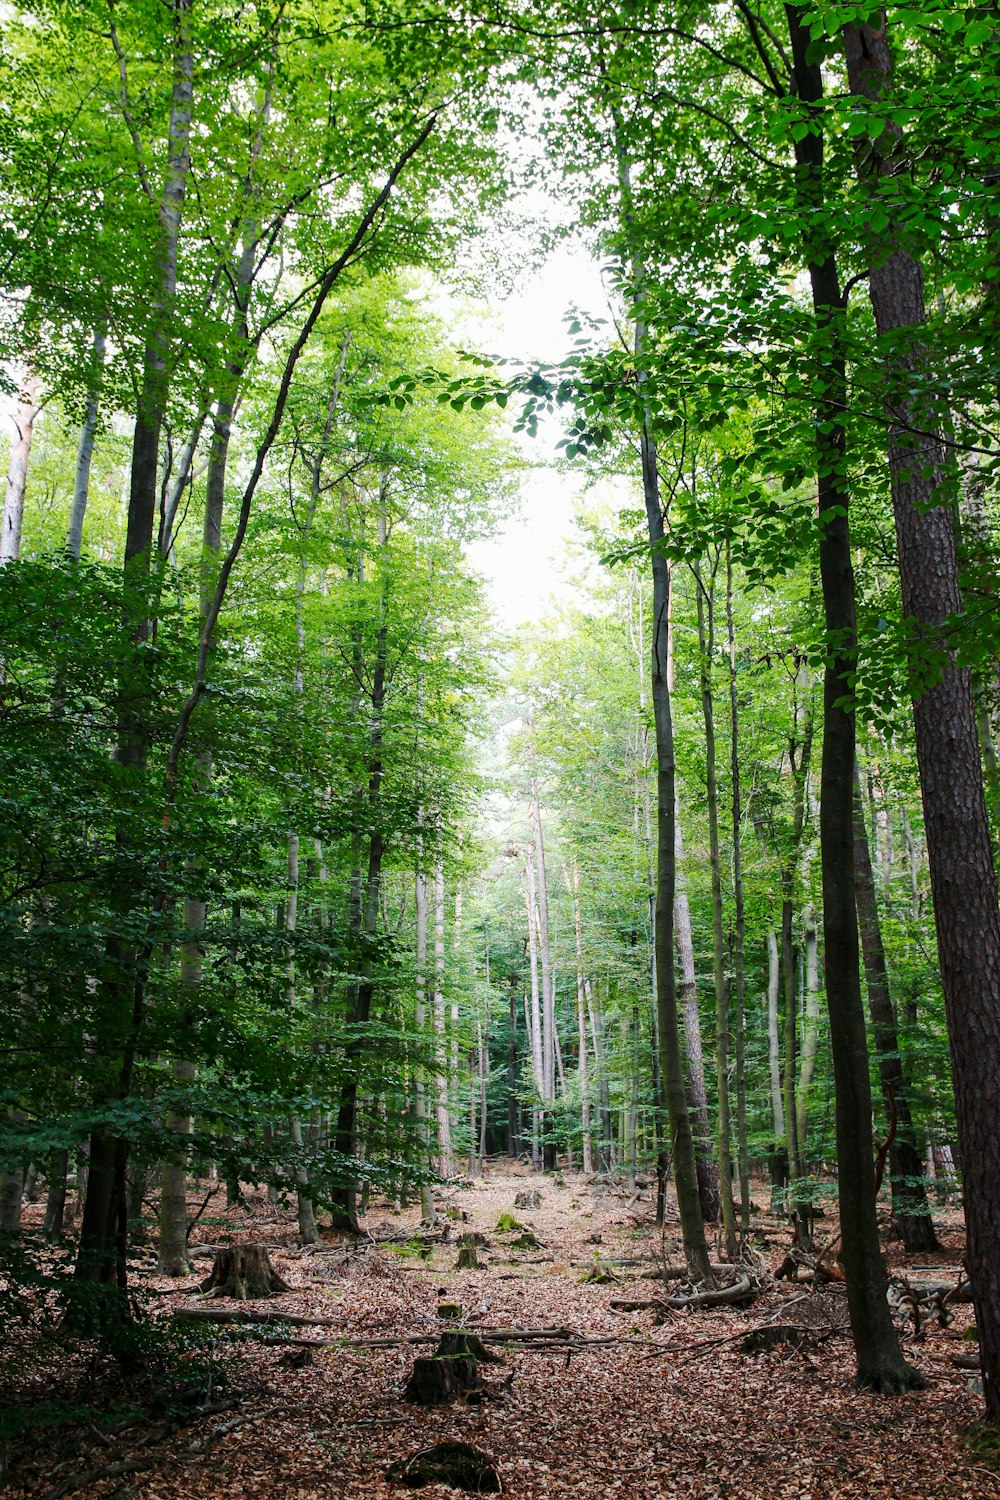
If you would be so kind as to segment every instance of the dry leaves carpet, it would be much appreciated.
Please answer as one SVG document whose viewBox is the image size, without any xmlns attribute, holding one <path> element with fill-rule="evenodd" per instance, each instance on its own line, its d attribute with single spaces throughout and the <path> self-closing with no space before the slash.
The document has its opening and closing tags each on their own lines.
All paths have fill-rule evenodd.
<svg viewBox="0 0 1000 1500">
<path fill-rule="evenodd" d="M 79 1495 L 89 1500 L 205 1500 L 209 1498 L 395 1500 L 409 1493 L 385 1479 L 388 1465 L 436 1442 L 461 1438 L 491 1455 L 513 1500 L 561 1497 L 673 1500 L 921 1500 L 1000 1496 L 1000 1472 L 969 1443 L 982 1409 L 968 1374 L 951 1365 L 972 1314 L 962 1307 L 950 1328 L 932 1327 L 919 1343 L 906 1330 L 907 1353 L 927 1377 L 927 1390 L 897 1400 L 856 1393 L 842 1293 L 778 1285 L 750 1307 L 677 1314 L 656 1325 L 652 1310 L 615 1311 L 612 1301 L 655 1297 L 660 1289 L 646 1276 L 661 1254 L 676 1259 L 677 1222 L 655 1231 L 650 1195 L 576 1178 L 542 1180 L 505 1164 L 440 1196 L 453 1213 L 450 1242 L 433 1244 L 425 1261 L 403 1237 L 417 1230 L 416 1212 L 376 1208 L 367 1222 L 379 1245 L 351 1254 L 297 1252 L 291 1216 L 255 1199 L 251 1215 L 233 1213 L 226 1228 L 198 1226 L 194 1240 L 243 1239 L 273 1243 L 272 1261 L 294 1290 L 268 1302 L 243 1306 L 334 1319 L 332 1327 L 295 1327 L 295 1337 L 345 1340 L 316 1349 L 312 1366 L 298 1370 L 281 1365 L 289 1351 L 257 1340 L 224 1345 L 217 1362 L 229 1375 L 211 1411 L 179 1425 L 150 1419 L 116 1432 L 92 1420 L 79 1425 L 72 1450 L 39 1434 L 9 1446 L 6 1497 Z M 352 1339 L 436 1333 L 441 1292 L 461 1305 L 464 1323 L 492 1328 L 552 1325 L 619 1342 L 569 1350 L 504 1346 L 502 1364 L 483 1367 L 485 1394 L 478 1403 L 418 1408 L 401 1399 L 412 1359 L 432 1346 L 350 1347 Z M 66 1350 L 62 1365 L 17 1362 L 17 1388 L 4 1391 L 3 1402 L 46 1399 L 55 1384 L 89 1379 L 81 1356 Z M 803 1350 L 783 1345 L 755 1357 L 741 1352 L 738 1334 L 772 1320 L 814 1327 L 827 1336 Z M 160 1316 L 193 1300 L 200 1277 L 171 1282 L 148 1271 L 138 1276 L 150 1310 Z M 483 1269 L 457 1272 L 455 1236 L 470 1229 L 487 1236 Z M 505 1209 L 535 1230 L 541 1248 L 521 1254 L 494 1227 Z M 962 1245 L 953 1215 L 938 1264 L 957 1264 Z M 772 1270 L 782 1258 L 789 1237 L 776 1227 L 763 1250 Z M 621 1278 L 607 1286 L 585 1283 L 588 1268 L 598 1259 Z M 515 1194 L 535 1186 L 542 1194 L 538 1209 L 516 1210 Z M 431 1500 L 459 1493 L 434 1484 L 415 1493 Z M 117 1471 L 79 1486 L 80 1477 L 99 1468 Z"/>
</svg>

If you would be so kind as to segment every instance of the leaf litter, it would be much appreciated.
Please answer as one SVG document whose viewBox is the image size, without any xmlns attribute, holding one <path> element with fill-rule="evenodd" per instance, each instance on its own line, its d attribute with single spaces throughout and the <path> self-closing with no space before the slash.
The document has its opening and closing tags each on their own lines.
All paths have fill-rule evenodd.
<svg viewBox="0 0 1000 1500">
<path fill-rule="evenodd" d="M 461 1493 L 437 1483 L 409 1492 L 386 1476 L 420 1451 L 445 1443 L 466 1442 L 490 1457 L 513 1500 L 614 1497 L 628 1500 L 925 1500 L 1000 1497 L 1000 1470 L 969 1441 L 981 1420 L 982 1398 L 951 1359 L 967 1350 L 971 1308 L 958 1307 L 949 1326 L 931 1325 L 918 1342 L 907 1319 L 900 1322 L 906 1355 L 926 1374 L 927 1390 L 895 1399 L 856 1392 L 843 1289 L 776 1284 L 768 1275 L 754 1304 L 688 1311 L 669 1308 L 650 1272 L 681 1257 L 675 1211 L 661 1234 L 654 1226 L 651 1192 L 578 1177 L 540 1179 L 506 1162 L 488 1165 L 485 1179 L 448 1184 L 438 1195 L 442 1226 L 422 1239 L 416 1208 L 397 1212 L 384 1203 L 371 1214 L 374 1242 L 326 1244 L 312 1254 L 294 1248 L 294 1218 L 258 1200 L 211 1231 L 218 1240 L 268 1242 L 274 1267 L 293 1289 L 264 1303 L 208 1305 L 324 1320 L 322 1324 L 260 1329 L 262 1338 L 232 1342 L 230 1326 L 218 1328 L 223 1387 L 180 1421 L 135 1420 L 117 1431 L 88 1419 L 73 1430 L 72 1451 L 37 1432 L 8 1444 L 5 1497 L 159 1500 L 316 1500 L 396 1500 L 410 1492 L 435 1500 Z M 415 1354 L 429 1353 L 441 1330 L 438 1303 L 459 1303 L 462 1325 L 476 1331 L 559 1330 L 561 1334 L 490 1345 L 504 1363 L 490 1366 L 478 1399 L 417 1408 L 402 1398 Z M 65 1349 L 60 1362 L 15 1363 L 21 1373 L 2 1395 L 5 1408 L 85 1378 L 84 1355 Z M 206 1261 L 195 1276 L 174 1280 L 141 1270 L 135 1279 L 154 1318 L 196 1303 Z M 495 1226 L 528 1186 L 539 1189 L 540 1204 L 517 1215 L 544 1249 L 523 1250 Z M 741 1346 L 750 1330 L 779 1324 L 801 1329 L 801 1336 L 748 1355 Z M 962 1229 L 955 1214 L 943 1216 L 940 1267 L 959 1271 Z M 457 1271 L 455 1242 L 462 1232 L 483 1235 L 479 1270 Z M 772 1273 L 783 1259 L 790 1234 L 768 1222 L 764 1257 Z M 312 1363 L 291 1369 L 285 1343 L 315 1344 Z M 893 1268 L 906 1268 L 898 1245 L 886 1250 Z M 197 1251 L 210 1233 L 199 1224 L 192 1238 Z"/>
</svg>

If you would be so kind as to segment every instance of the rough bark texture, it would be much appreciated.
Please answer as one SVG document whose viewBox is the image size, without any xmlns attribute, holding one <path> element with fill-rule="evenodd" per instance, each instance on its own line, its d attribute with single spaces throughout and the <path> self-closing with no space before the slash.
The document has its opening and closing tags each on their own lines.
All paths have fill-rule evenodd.
<svg viewBox="0 0 1000 1500">
<path fill-rule="evenodd" d="M 878 1238 L 874 1167 L 870 1141 L 871 1101 L 867 1040 L 861 990 L 853 856 L 853 792 L 856 749 L 854 711 L 844 703 L 856 657 L 855 597 L 848 514 L 849 496 L 844 477 L 846 438 L 839 418 L 847 403 L 846 371 L 840 338 L 844 304 L 832 249 L 810 236 L 805 243 L 824 392 L 816 410 L 818 499 L 821 520 L 820 567 L 828 645 L 825 674 L 820 828 L 828 1010 L 835 1082 L 838 1185 L 842 1251 L 859 1385 L 892 1395 L 922 1384 L 922 1378 L 903 1359 L 886 1298 L 887 1282 Z M 808 60 L 809 38 L 799 9 L 786 8 L 798 98 L 819 107 L 824 93 L 820 65 Z M 818 130 L 795 145 L 800 209 L 813 215 L 822 204 L 823 138 Z"/>
<path fill-rule="evenodd" d="M 909 393 L 921 386 L 930 362 L 919 333 L 925 317 L 922 269 L 896 238 L 889 203 L 890 225 L 871 250 L 870 296 L 880 339 L 885 344 L 889 460 L 903 606 L 921 642 L 938 655 L 939 676 L 932 686 L 916 693 L 914 705 L 916 743 L 943 990 L 950 1035 L 959 1148 L 963 1171 L 969 1269 L 973 1283 L 987 1413 L 1000 1424 L 1000 910 L 982 775 L 971 674 L 958 665 L 948 643 L 946 620 L 962 611 L 952 518 L 942 486 L 947 458 L 934 429 L 935 414 L 917 405 Z M 845 47 L 851 92 L 868 100 L 882 100 L 892 92 L 892 62 L 883 16 L 881 25 L 845 27 Z M 877 197 L 882 179 L 898 171 L 903 142 L 892 121 L 859 164 L 863 185 Z"/>
<path fill-rule="evenodd" d="M 216 1255 L 210 1275 L 201 1283 L 200 1290 L 216 1297 L 225 1297 L 240 1300 L 261 1300 L 291 1289 L 272 1267 L 266 1247 L 258 1245 L 238 1245 L 220 1250 Z"/>
</svg>

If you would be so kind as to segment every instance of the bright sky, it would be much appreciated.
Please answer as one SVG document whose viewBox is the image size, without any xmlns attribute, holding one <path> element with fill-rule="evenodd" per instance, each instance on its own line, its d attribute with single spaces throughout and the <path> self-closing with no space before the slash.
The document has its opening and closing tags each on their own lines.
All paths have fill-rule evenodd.
<svg viewBox="0 0 1000 1500">
<path fill-rule="evenodd" d="M 473 544 L 468 550 L 471 563 L 486 579 L 492 609 L 501 624 L 510 628 L 535 620 L 547 612 L 551 600 L 569 587 L 560 573 L 568 540 L 575 533 L 572 520 L 575 500 L 582 490 L 581 479 L 548 466 L 556 455 L 555 443 L 561 432 L 556 423 L 541 425 L 537 439 L 523 439 L 527 462 L 541 466 L 523 474 L 521 509 L 495 538 Z M 608 306 L 597 263 L 581 246 L 566 245 L 558 247 L 538 271 L 526 276 L 520 289 L 494 309 L 495 321 L 488 337 L 489 352 L 511 357 L 557 361 L 568 353 L 575 336 L 569 333 L 564 318 L 575 307 L 595 317 L 608 317 Z"/>
</svg>

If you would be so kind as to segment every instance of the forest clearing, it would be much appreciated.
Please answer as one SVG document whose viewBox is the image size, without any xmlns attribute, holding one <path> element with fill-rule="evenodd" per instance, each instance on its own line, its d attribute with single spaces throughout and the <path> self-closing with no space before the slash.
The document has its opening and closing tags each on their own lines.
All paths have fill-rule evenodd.
<svg viewBox="0 0 1000 1500">
<path fill-rule="evenodd" d="M 13 1497 L 388 1494 L 455 1487 L 468 1493 L 780 1497 L 1000 1495 L 1000 21 L 996 4 L 625 0 L 597 9 L 572 0 L 5 0 L 0 9 L 0 1080 L 0 1485 Z"/>
<path fill-rule="evenodd" d="M 971 1308 L 960 1302 L 944 1327 L 933 1317 L 918 1342 L 905 1306 L 900 1319 L 907 1352 L 928 1379 L 927 1389 L 900 1402 L 854 1391 L 843 1283 L 788 1284 L 763 1273 L 761 1295 L 739 1309 L 670 1310 L 679 1279 L 663 1282 L 661 1265 L 682 1253 L 676 1213 L 669 1212 L 663 1236 L 654 1226 L 654 1186 L 559 1175 L 542 1181 L 525 1166 L 491 1160 L 482 1179 L 458 1181 L 436 1196 L 448 1236 L 422 1234 L 419 1213 L 372 1205 L 372 1241 L 325 1243 L 310 1255 L 297 1248 L 295 1218 L 255 1199 L 252 1214 L 233 1214 L 223 1235 L 270 1245 L 270 1260 L 291 1289 L 263 1302 L 207 1302 L 196 1295 L 212 1256 L 199 1248 L 219 1227 L 192 1234 L 197 1274 L 181 1281 L 157 1276 L 152 1252 L 137 1268 L 136 1284 L 151 1315 L 162 1318 L 184 1308 L 276 1319 L 288 1313 L 323 1326 L 259 1326 L 250 1341 L 222 1345 L 209 1356 L 218 1385 L 201 1393 L 214 1415 L 191 1409 L 164 1425 L 160 1409 L 121 1433 L 88 1420 L 61 1436 L 58 1447 L 12 1454 L 27 1493 L 164 1500 L 203 1496 L 392 1498 L 411 1492 L 390 1480 L 388 1471 L 440 1442 L 465 1442 L 488 1456 L 513 1500 L 550 1496 L 705 1497 L 740 1495 L 755 1500 L 885 1497 L 900 1500 L 1000 1494 L 1000 1478 L 983 1443 L 973 1376 L 955 1364 L 968 1354 Z M 483 1365 L 476 1391 L 439 1406 L 412 1405 L 404 1396 L 415 1356 L 430 1352 L 443 1327 L 440 1304 L 453 1305 L 450 1320 L 481 1336 L 493 1328 L 512 1338 L 489 1346 L 502 1362 Z M 943 1241 L 930 1274 L 960 1284 L 961 1224 L 952 1210 L 939 1222 Z M 67 1369 L 60 1351 L 25 1377 L 41 1395 L 86 1376 Z M 778 1269 L 792 1235 L 773 1220 L 760 1233 L 759 1273 Z M 745 1352 L 752 1330 L 795 1327 L 803 1340 Z M 455 1270 L 462 1234 L 482 1235 L 478 1269 Z M 931 1278 L 897 1247 L 889 1268 L 915 1286 Z M 496 1231 L 504 1213 L 536 1233 L 537 1249 L 517 1248 L 518 1230 Z M 312 1363 L 300 1370 L 286 1368 L 290 1354 L 311 1346 Z M 440 1500 L 455 1490 L 432 1483 L 417 1493 Z M 532 1188 L 541 1200 L 534 1208 L 513 1207 Z M 206 1365 L 205 1352 L 191 1356 L 190 1370 Z"/>
</svg>

